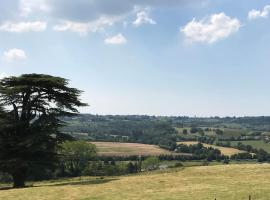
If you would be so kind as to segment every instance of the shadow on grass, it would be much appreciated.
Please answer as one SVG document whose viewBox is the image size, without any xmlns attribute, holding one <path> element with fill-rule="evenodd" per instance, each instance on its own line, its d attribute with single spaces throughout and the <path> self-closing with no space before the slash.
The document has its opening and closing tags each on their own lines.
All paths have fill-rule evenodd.
<svg viewBox="0 0 270 200">
<path fill-rule="evenodd" d="M 11 186 L 7 186 L 1 187 L 0 185 L 0 191 L 5 190 L 18 189 L 22 189 L 34 187 L 33 185 L 28 185 L 24 187 L 15 188 Z"/>
<path fill-rule="evenodd" d="M 40 187 L 47 187 L 58 186 L 62 186 L 75 185 L 73 186 L 80 185 L 89 185 L 102 184 L 117 180 L 120 180 L 118 179 L 102 179 L 98 178 L 100 179 L 85 180 L 81 180 L 62 182 L 57 182 L 52 184 L 38 185 L 35 186 L 31 185 L 21 188 L 14 188 L 11 186 L 7 186 L 1 187 L 0 185 L 0 191 L 4 190 L 19 189 L 31 188 Z"/>
<path fill-rule="evenodd" d="M 43 185 L 46 186 L 50 186 L 48 187 L 55 186 L 60 186 L 75 185 L 89 185 L 102 184 L 117 180 L 120 180 L 118 179 L 95 179 L 91 180 L 81 180 L 68 182 L 58 183 L 53 184 L 49 185 Z M 41 187 L 42 187 L 42 185 L 38 186 Z"/>
<path fill-rule="evenodd" d="M 3 190 L 7 190 L 14 189 L 14 188 L 10 186 L 5 186 L 7 187 L 0 187 L 0 191 Z"/>
</svg>

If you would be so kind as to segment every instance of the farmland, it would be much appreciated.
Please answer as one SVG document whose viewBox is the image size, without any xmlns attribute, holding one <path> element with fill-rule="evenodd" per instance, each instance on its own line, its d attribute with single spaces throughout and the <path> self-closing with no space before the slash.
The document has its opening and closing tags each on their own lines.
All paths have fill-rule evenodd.
<svg viewBox="0 0 270 200">
<path fill-rule="evenodd" d="M 92 177 L 87 177 L 71 179 L 65 179 L 57 181 L 51 181 L 34 183 L 34 187 L 21 189 L 3 190 L 0 193 L 0 199 L 11 200 L 15 199 L 20 200 L 33 200 L 37 199 L 42 200 L 82 200 L 123 200 L 121 199 L 138 200 L 142 199 L 149 200 L 160 200 L 164 199 L 175 200 L 181 199 L 185 200 L 204 199 L 231 200 L 248 199 L 248 195 L 252 195 L 252 199 L 261 200 L 266 200 L 270 199 L 270 194 L 269 190 L 270 184 L 270 164 L 242 164 L 240 165 L 222 165 L 179 168 L 168 171 L 147 173 L 137 175 L 117 177 L 105 177 L 103 179 Z"/>
<path fill-rule="evenodd" d="M 172 154 L 172 152 L 162 149 L 155 145 L 151 145 L 135 143 L 127 143 L 109 142 L 90 142 L 94 144 L 95 144 L 98 150 L 98 154 L 100 155 L 111 156 L 130 156 L 134 155 L 153 156 L 163 155 Z"/>
<path fill-rule="evenodd" d="M 219 149 L 223 155 L 229 156 L 243 152 L 245 152 L 234 148 L 226 147 L 222 147 L 214 145 L 213 145 L 202 143 L 204 147 L 211 147 L 215 149 Z M 182 144 L 191 145 L 197 144 L 199 142 L 193 141 L 189 141 L 185 142 L 178 142 L 178 144 Z"/>
</svg>

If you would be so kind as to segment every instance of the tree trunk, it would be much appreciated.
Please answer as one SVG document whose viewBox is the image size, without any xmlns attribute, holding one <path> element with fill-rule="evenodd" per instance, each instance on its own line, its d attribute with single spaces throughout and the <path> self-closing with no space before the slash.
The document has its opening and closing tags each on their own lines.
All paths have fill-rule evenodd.
<svg viewBox="0 0 270 200">
<path fill-rule="evenodd" d="M 20 188 L 25 187 L 26 175 L 25 176 L 24 172 L 20 171 L 17 172 L 12 174 L 13 180 L 13 187 L 16 188 Z"/>
</svg>

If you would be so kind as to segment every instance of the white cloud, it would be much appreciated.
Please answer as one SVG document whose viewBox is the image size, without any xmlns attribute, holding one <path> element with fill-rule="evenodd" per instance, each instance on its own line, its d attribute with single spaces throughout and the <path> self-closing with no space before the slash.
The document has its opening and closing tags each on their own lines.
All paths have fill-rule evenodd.
<svg viewBox="0 0 270 200">
<path fill-rule="evenodd" d="M 116 18 L 100 17 L 99 19 L 94 21 L 88 22 L 77 22 L 65 20 L 63 21 L 59 24 L 54 26 L 53 29 L 56 31 L 69 31 L 78 33 L 82 35 L 85 35 L 90 32 L 96 32 L 103 31 L 106 27 L 114 25 L 120 18 L 114 17 Z"/>
<path fill-rule="evenodd" d="M 214 14 L 202 20 L 198 21 L 194 19 L 190 22 L 184 27 L 180 29 L 180 30 L 184 35 L 189 42 L 198 42 L 209 43 L 213 43 L 221 39 L 225 38 L 238 31 L 241 25 L 239 20 L 236 18 L 232 18 L 228 16 L 227 17 L 224 13 L 220 13 L 218 14 Z"/>
<path fill-rule="evenodd" d="M 137 17 L 135 21 L 133 21 L 133 25 L 137 26 L 137 27 L 142 25 L 145 24 L 150 24 L 154 25 L 156 24 L 156 20 L 155 22 L 152 18 L 149 17 L 149 9 L 145 9 L 145 10 L 138 11 L 136 15 Z"/>
<path fill-rule="evenodd" d="M 12 49 L 5 51 L 3 56 L 4 60 L 5 60 L 9 62 L 15 61 L 19 61 L 23 60 L 27 58 L 26 54 L 23 50 L 14 48 L 15 49 Z"/>
<path fill-rule="evenodd" d="M 106 38 L 104 41 L 105 44 L 119 45 L 124 44 L 127 42 L 126 38 L 120 33 L 116 35 L 115 36 Z"/>
<path fill-rule="evenodd" d="M 17 22 L 19 23 L 11 22 L 6 22 L 0 25 L 0 31 L 12 32 L 16 33 L 27 32 L 33 31 L 35 32 L 39 32 L 43 31 L 47 28 L 47 24 L 46 22 L 38 21 L 35 21 L 31 22 Z"/>
<path fill-rule="evenodd" d="M 263 9 L 262 11 L 256 10 L 255 9 L 251 10 L 248 14 L 248 18 L 251 20 L 259 18 L 267 18 L 269 16 L 270 10 L 270 5 L 266 5 Z"/>
</svg>

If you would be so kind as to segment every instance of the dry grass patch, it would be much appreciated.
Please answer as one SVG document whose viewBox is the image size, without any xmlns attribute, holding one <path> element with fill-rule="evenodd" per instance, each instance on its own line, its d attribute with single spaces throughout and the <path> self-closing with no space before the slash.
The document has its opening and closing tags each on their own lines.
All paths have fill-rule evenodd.
<svg viewBox="0 0 270 200">
<path fill-rule="evenodd" d="M 98 150 L 98 154 L 100 155 L 113 156 L 126 156 L 139 155 L 146 156 L 150 155 L 154 156 L 171 154 L 175 154 L 175 153 L 162 149 L 155 145 L 151 145 L 135 143 L 127 143 L 109 142 L 92 142 L 90 143 L 95 144 Z"/>
</svg>

